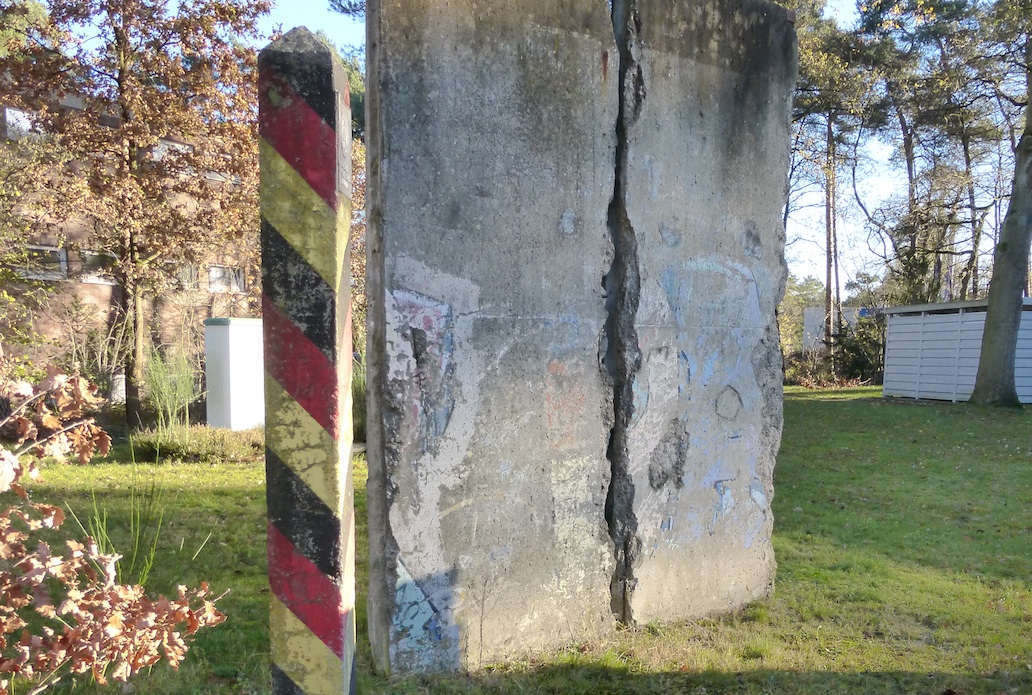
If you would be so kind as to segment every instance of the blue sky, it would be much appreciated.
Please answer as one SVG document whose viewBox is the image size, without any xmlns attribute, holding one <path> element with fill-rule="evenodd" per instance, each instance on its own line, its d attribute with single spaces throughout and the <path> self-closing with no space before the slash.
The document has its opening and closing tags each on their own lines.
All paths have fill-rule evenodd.
<svg viewBox="0 0 1032 695">
<path fill-rule="evenodd" d="M 268 17 L 261 22 L 261 29 L 268 34 L 278 23 L 284 32 L 302 25 L 313 31 L 324 30 L 340 47 L 362 45 L 365 41 L 364 22 L 353 20 L 329 9 L 329 0 L 279 0 Z M 810 275 L 823 277 L 824 256 L 823 249 L 823 211 L 818 207 L 790 222 L 788 233 L 789 239 L 796 240 L 787 251 L 790 269 L 799 277 Z M 843 216 L 839 221 L 843 283 L 871 262 L 871 257 L 866 248 L 859 222 L 844 209 Z M 840 25 L 850 26 L 855 20 L 855 0 L 829 0 L 827 13 L 838 20 Z M 875 201 L 892 189 L 892 182 L 875 175 L 863 182 L 862 187 L 871 187 Z M 883 160 L 890 152 L 878 152 Z M 843 201 L 843 208 L 848 207 L 847 201 Z"/>
<path fill-rule="evenodd" d="M 355 21 L 339 13 L 329 10 L 329 0 L 277 0 L 271 13 L 260 22 L 261 29 L 268 34 L 276 24 L 282 25 L 282 31 L 286 32 L 298 26 L 305 26 L 313 32 L 323 29 L 340 47 L 365 44 L 365 27 L 364 22 Z"/>
</svg>

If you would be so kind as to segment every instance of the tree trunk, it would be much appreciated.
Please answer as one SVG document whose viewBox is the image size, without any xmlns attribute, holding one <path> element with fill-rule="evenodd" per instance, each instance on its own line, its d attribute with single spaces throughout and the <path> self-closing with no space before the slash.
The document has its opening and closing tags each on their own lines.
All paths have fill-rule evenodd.
<svg viewBox="0 0 1032 695">
<path fill-rule="evenodd" d="M 131 344 L 126 356 L 125 373 L 126 403 L 125 401 L 126 423 L 133 431 L 143 427 L 141 389 L 144 379 L 145 342 L 146 332 L 143 296 L 142 289 L 135 273 L 138 261 L 137 252 L 130 241 L 130 254 L 134 271 L 124 276 L 124 298 L 126 309 L 124 320 L 129 323 Z"/>
<path fill-rule="evenodd" d="M 1017 340 L 1021 317 L 1023 296 L 1027 281 L 1030 246 L 1032 239 L 1032 111 L 1026 106 L 1024 131 L 1015 151 L 1014 179 L 1008 208 L 994 253 L 994 269 L 990 287 L 981 354 L 974 390 L 970 399 L 973 403 L 1020 406 L 1015 385 L 1015 360 Z M 1028 40 L 1025 50 L 1027 89 L 1026 94 L 1032 93 L 1032 40 Z"/>
<path fill-rule="evenodd" d="M 899 99 L 892 95 L 892 103 L 900 129 L 903 145 L 904 160 L 907 168 L 908 190 L 908 214 L 912 215 L 916 208 L 917 192 L 917 181 L 915 148 L 913 128 L 908 122 Z M 889 81 L 890 95 L 898 94 L 899 86 Z"/>
<path fill-rule="evenodd" d="M 972 239 L 972 248 L 961 274 L 960 300 L 968 299 L 968 291 L 969 285 L 971 297 L 976 298 L 978 294 L 978 259 L 983 225 L 981 220 L 976 219 L 977 213 L 972 158 L 970 152 L 970 135 L 966 127 L 962 134 L 962 142 L 964 158 Z"/>
<path fill-rule="evenodd" d="M 834 235 L 833 229 L 835 213 L 834 209 L 835 181 L 835 145 L 833 135 L 832 113 L 828 112 L 827 117 L 825 174 L 826 260 L 825 303 L 824 332 L 824 343 L 830 350 L 833 340 L 833 333 L 834 309 L 832 285 L 833 281 Z"/>
</svg>

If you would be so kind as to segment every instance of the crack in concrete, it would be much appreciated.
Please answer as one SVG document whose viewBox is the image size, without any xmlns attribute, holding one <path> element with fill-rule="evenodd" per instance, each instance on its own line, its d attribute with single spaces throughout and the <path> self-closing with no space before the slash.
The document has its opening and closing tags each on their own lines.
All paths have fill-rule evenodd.
<svg viewBox="0 0 1032 695">
<path fill-rule="evenodd" d="M 630 49 L 640 33 L 640 21 L 635 0 L 612 0 L 612 17 L 619 58 L 619 107 L 616 125 L 616 146 L 614 192 L 608 211 L 608 224 L 614 247 L 613 263 L 603 280 L 606 293 L 605 353 L 602 360 L 614 387 L 614 424 L 610 437 L 607 454 L 611 468 L 611 478 L 606 501 L 605 516 L 614 546 L 616 565 L 611 582 L 611 608 L 618 621 L 628 624 L 634 623 L 630 600 L 636 583 L 634 568 L 641 556 L 641 542 L 634 507 L 634 482 L 631 474 L 627 439 L 634 412 L 633 383 L 642 362 L 635 322 L 640 296 L 637 238 L 626 208 L 625 176 L 628 162 L 628 128 L 639 116 L 645 92 L 642 72 Z M 630 74 L 634 83 L 627 82 Z"/>
</svg>

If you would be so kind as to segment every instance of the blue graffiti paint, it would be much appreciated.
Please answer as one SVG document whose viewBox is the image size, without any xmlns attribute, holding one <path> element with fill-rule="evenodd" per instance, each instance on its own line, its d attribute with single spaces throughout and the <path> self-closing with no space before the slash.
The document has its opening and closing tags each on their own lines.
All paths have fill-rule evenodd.
<svg viewBox="0 0 1032 695">
<path fill-rule="evenodd" d="M 750 483 L 750 497 L 760 509 L 765 511 L 768 507 L 768 500 L 762 484 L 759 480 L 755 479 Z"/>
<path fill-rule="evenodd" d="M 629 423 L 629 427 L 633 427 L 639 422 L 645 411 L 649 402 L 649 390 L 647 380 L 643 380 L 636 375 L 632 380 L 633 409 Z"/>
<path fill-rule="evenodd" d="M 688 354 L 683 350 L 678 351 L 678 375 L 679 379 L 678 390 L 679 395 L 683 395 L 685 391 L 691 383 L 693 371 L 693 362 Z M 684 343 L 683 339 L 679 338 L 679 342 Z"/>
<path fill-rule="evenodd" d="M 678 247 L 682 242 L 682 233 L 673 224 L 666 222 L 660 225 L 660 235 L 664 244 L 670 247 Z"/>
<path fill-rule="evenodd" d="M 744 548 L 749 549 L 756 540 L 761 535 L 768 512 L 768 499 L 762 484 L 759 480 L 754 478 L 750 484 L 749 493 L 751 499 L 758 508 L 758 511 L 754 509 L 750 515 L 751 522 L 747 528 L 744 538 Z"/>
<path fill-rule="evenodd" d="M 668 304 L 674 316 L 676 324 L 680 329 L 686 327 L 684 308 L 688 304 L 689 292 L 685 284 L 685 277 L 680 268 L 669 267 L 660 274 L 659 283 L 665 292 Z"/>
<path fill-rule="evenodd" d="M 716 371 L 716 366 L 721 356 L 721 353 L 714 352 L 708 356 L 702 370 L 701 379 L 703 384 L 711 382 Z"/>
<path fill-rule="evenodd" d="M 711 525 L 711 534 L 715 532 L 716 526 L 719 520 L 729 514 L 735 508 L 735 502 L 732 491 L 725 483 L 732 482 L 728 480 L 722 480 L 716 482 L 714 486 L 718 496 L 717 503 L 714 510 Z"/>
<path fill-rule="evenodd" d="M 391 622 L 391 663 L 407 663 L 413 669 L 430 670 L 443 667 L 451 668 L 459 663 L 459 634 L 457 626 L 449 623 L 448 615 L 439 609 L 429 595 L 399 559 L 397 569 L 394 600 L 396 609 Z"/>
</svg>

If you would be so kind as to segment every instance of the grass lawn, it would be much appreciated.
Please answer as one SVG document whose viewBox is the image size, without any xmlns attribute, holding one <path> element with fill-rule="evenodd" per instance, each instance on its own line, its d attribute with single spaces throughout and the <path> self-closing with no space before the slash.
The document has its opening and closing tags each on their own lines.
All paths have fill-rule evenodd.
<svg viewBox="0 0 1032 695">
<path fill-rule="evenodd" d="M 784 439 L 775 475 L 775 547 L 779 565 L 775 597 L 733 616 L 620 631 L 605 641 L 573 645 L 564 652 L 471 675 L 386 681 L 371 674 L 364 641 L 364 594 L 359 596 L 360 693 L 472 695 L 476 694 L 813 693 L 1032 694 L 1032 410 L 987 409 L 968 405 L 880 399 L 878 388 L 812 392 L 789 389 L 786 394 Z M 220 604 L 230 620 L 199 636 L 178 675 L 163 667 L 133 682 L 134 693 L 268 693 L 268 590 L 265 583 L 263 466 L 255 462 L 137 466 L 138 480 L 155 481 L 165 490 L 159 559 L 148 585 L 158 591 L 207 579 L 217 591 L 232 590 Z M 102 462 L 88 467 L 51 466 L 34 494 L 81 512 L 92 509 L 91 492 L 106 509 L 116 543 L 126 522 L 132 466 Z M 123 693 L 122 689 L 83 684 L 66 691 Z M 364 542 L 364 487 L 359 480 L 360 543 Z M 364 478 L 364 460 L 355 469 Z"/>
</svg>

